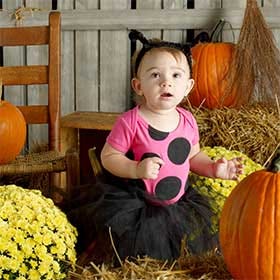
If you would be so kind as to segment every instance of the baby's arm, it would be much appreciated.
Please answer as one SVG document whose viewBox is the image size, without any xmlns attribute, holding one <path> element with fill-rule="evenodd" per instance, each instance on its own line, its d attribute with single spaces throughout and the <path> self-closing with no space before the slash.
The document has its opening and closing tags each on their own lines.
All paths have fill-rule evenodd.
<svg viewBox="0 0 280 280">
<path fill-rule="evenodd" d="M 196 145 L 195 145 L 191 148 L 190 157 L 190 167 L 191 171 L 201 176 L 211 177 L 215 177 L 214 174 L 214 161 L 209 158 L 205 153 L 200 150 L 200 146 L 198 142 Z"/>
<path fill-rule="evenodd" d="M 131 160 L 123 153 L 115 149 L 109 144 L 106 142 L 101 152 L 101 161 L 104 168 L 116 176 L 126 178 L 135 179 L 139 178 L 152 179 L 156 179 L 158 175 L 160 167 L 164 162 L 160 158 L 156 157 L 147 158 L 139 162 L 137 161 Z"/>
<path fill-rule="evenodd" d="M 243 165 L 241 163 L 239 158 L 235 158 L 227 161 L 224 157 L 216 161 L 211 160 L 207 155 L 200 150 L 199 144 L 197 144 L 192 147 L 190 155 L 190 170 L 199 175 L 204 176 L 215 178 L 227 179 L 236 180 L 240 174 L 242 174 Z"/>
</svg>

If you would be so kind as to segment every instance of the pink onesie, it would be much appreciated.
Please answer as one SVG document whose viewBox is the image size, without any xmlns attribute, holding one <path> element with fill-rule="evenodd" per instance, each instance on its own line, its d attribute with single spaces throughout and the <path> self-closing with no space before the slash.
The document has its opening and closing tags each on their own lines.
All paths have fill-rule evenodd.
<svg viewBox="0 0 280 280">
<path fill-rule="evenodd" d="M 107 138 L 107 142 L 115 149 L 126 154 L 128 151 L 133 154 L 133 159 L 137 161 L 143 160 L 144 158 L 157 156 L 161 158 L 164 162 L 160 169 L 159 175 L 157 179 L 143 179 L 146 187 L 146 191 L 167 204 L 172 204 L 178 201 L 185 192 L 190 167 L 188 156 L 192 146 L 198 143 L 199 139 L 199 134 L 197 124 L 192 114 L 182 108 L 176 107 L 180 115 L 180 120 L 177 128 L 171 132 L 162 132 L 150 126 L 139 114 L 139 106 L 136 107 L 126 112 L 119 117 L 111 132 Z"/>
</svg>

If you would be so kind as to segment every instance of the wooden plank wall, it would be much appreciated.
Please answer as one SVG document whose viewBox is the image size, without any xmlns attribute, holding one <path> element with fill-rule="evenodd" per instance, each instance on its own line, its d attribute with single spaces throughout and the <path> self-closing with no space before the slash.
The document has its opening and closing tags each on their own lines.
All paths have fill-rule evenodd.
<svg viewBox="0 0 280 280">
<path fill-rule="evenodd" d="M 104 111 L 121 112 L 131 107 L 130 70 L 131 45 L 127 37 L 128 29 L 135 28 L 139 29 L 148 37 L 156 37 L 168 40 L 181 42 L 185 41 L 202 30 L 210 31 L 218 20 L 222 17 L 229 21 L 233 26 L 233 30 L 228 29 L 223 32 L 223 41 L 237 41 L 247 0 L 153 0 L 6 0 L 2 0 L 2 11 L 0 11 L 0 26 L 14 25 L 15 21 L 11 17 L 16 8 L 23 6 L 41 9 L 33 14 L 26 11 L 22 25 L 41 25 L 47 23 L 48 12 L 53 9 L 53 1 L 57 4 L 56 8 L 62 12 L 62 115 L 75 111 Z M 22 47 L 4 48 L 3 61 L 4 65 L 12 65 L 19 62 L 32 64 L 45 61 L 47 50 L 43 47 L 34 47 L 26 49 Z M 15 104 L 32 104 L 42 100 L 46 102 L 42 93 L 48 90 L 43 86 L 31 86 L 27 87 L 5 87 L 5 99 L 9 100 Z M 280 47 L 280 0 L 257 0 L 267 21 L 275 36 L 276 42 Z M 46 127 L 40 128 L 34 124 L 29 130 L 29 144 L 47 142 L 47 132 Z M 27 99 L 25 91 L 32 91 L 32 97 Z"/>
</svg>

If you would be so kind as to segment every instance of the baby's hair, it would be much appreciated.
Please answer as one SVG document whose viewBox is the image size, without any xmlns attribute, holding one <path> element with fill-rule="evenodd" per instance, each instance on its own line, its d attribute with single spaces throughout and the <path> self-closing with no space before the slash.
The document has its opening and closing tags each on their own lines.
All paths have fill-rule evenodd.
<svg viewBox="0 0 280 280">
<path fill-rule="evenodd" d="M 166 47 L 162 47 L 158 48 L 153 48 L 148 51 L 149 53 L 152 52 L 165 52 L 169 53 L 174 57 L 177 62 L 181 59 L 182 51 L 179 50 L 174 48 Z M 137 77 L 136 67 L 135 66 L 136 60 L 138 56 L 140 51 L 135 51 L 132 57 L 131 64 L 132 71 L 133 77 Z M 192 63 L 192 59 L 189 55 L 189 57 L 187 57 L 187 62 L 189 67 L 190 73 L 189 73 L 191 78 L 192 72 L 192 67 L 193 61 Z M 140 69 L 141 65 L 141 60 L 140 63 L 137 69 L 137 71 Z M 153 38 L 152 40 L 154 40 Z"/>
</svg>

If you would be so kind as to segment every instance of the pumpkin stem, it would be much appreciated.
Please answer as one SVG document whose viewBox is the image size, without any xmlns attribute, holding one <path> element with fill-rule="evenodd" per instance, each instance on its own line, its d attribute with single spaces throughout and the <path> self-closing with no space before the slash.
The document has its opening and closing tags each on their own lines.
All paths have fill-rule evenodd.
<svg viewBox="0 0 280 280">
<path fill-rule="evenodd" d="M 220 19 L 216 25 L 215 26 L 212 32 L 211 33 L 210 38 L 210 42 L 218 42 L 219 40 L 219 36 L 220 38 L 221 33 L 223 30 L 225 23 L 226 23 L 224 19 Z"/>
<path fill-rule="evenodd" d="M 268 171 L 278 173 L 276 172 L 280 172 L 280 148 L 277 148 L 275 152 L 272 159 L 267 168 Z"/>
<path fill-rule="evenodd" d="M 222 40 L 221 36 L 223 31 L 226 24 L 228 24 L 232 33 L 232 43 L 236 42 L 235 41 L 235 37 L 232 26 L 229 22 L 223 19 L 220 19 L 218 23 L 215 26 L 212 32 L 211 33 L 210 38 L 210 42 L 221 42 Z"/>
</svg>

